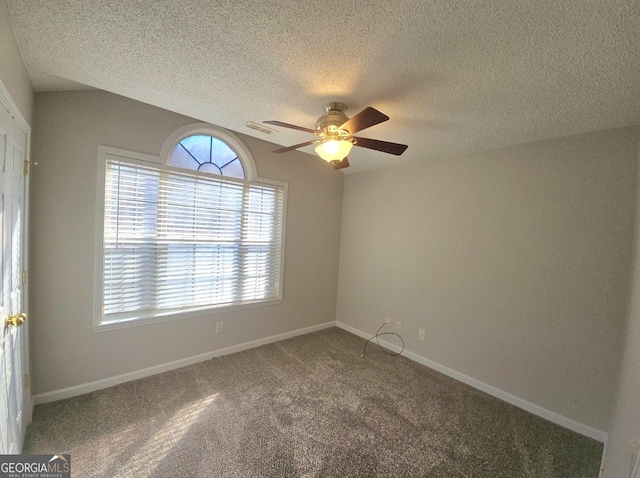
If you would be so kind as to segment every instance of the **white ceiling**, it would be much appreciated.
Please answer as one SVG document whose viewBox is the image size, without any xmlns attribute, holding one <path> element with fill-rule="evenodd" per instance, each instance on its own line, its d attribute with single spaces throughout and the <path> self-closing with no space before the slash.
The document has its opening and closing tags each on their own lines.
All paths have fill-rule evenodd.
<svg viewBox="0 0 640 478">
<path fill-rule="evenodd" d="M 361 136 L 408 144 L 409 148 L 401 158 L 356 147 L 349 157 L 352 172 L 432 160 L 463 152 L 477 151 L 542 139 L 640 123 L 640 3 L 636 0 L 495 0 L 462 1 L 390 0 L 313 1 L 309 0 L 55 0 L 7 0 L 17 40 L 36 91 L 96 87 L 286 146 L 306 141 L 311 135 L 282 129 L 268 136 L 247 128 L 244 123 L 275 119 L 312 128 L 326 101 L 346 102 L 349 116 L 370 105 L 392 117 L 389 121 L 362 132 Z"/>
</svg>

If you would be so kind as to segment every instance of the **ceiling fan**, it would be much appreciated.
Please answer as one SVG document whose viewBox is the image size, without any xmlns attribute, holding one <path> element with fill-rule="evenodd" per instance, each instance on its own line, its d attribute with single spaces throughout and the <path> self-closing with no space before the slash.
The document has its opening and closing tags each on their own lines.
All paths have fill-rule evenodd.
<svg viewBox="0 0 640 478">
<path fill-rule="evenodd" d="M 294 125 L 278 121 L 270 120 L 263 123 L 311 133 L 320 137 L 319 138 L 276 150 L 272 153 L 283 153 L 313 144 L 317 144 L 315 151 L 321 158 L 330 163 L 334 170 L 345 168 L 349 166 L 347 156 L 353 146 L 361 147 L 396 155 L 401 155 L 408 147 L 407 145 L 353 136 L 358 132 L 388 120 L 388 116 L 371 107 L 366 108 L 351 118 L 346 115 L 347 105 L 337 102 L 331 102 L 326 104 L 324 108 L 325 114 L 318 118 L 314 129 Z"/>
</svg>

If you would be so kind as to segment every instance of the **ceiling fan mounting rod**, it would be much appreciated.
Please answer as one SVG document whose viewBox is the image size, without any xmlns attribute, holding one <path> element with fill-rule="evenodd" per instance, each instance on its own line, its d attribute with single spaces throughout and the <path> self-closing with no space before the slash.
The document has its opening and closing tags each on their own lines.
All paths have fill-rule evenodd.
<svg viewBox="0 0 640 478">
<path fill-rule="evenodd" d="M 325 104 L 324 108 L 325 114 L 328 114 L 335 111 L 336 112 L 340 112 L 344 113 L 346 112 L 348 108 L 344 103 L 338 102 L 330 102 L 326 104 Z"/>
</svg>

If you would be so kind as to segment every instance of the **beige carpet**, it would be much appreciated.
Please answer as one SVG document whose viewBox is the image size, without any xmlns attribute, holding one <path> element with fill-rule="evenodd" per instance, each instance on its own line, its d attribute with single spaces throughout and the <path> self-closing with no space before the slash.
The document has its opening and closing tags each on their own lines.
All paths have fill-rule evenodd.
<svg viewBox="0 0 640 478">
<path fill-rule="evenodd" d="M 359 357 L 364 340 L 342 330 L 332 328 L 73 398 L 38 406 L 27 432 L 24 453 L 71 453 L 73 477 L 456 477 L 541 477 L 598 478 L 602 444 L 541 419 L 404 358 L 387 356 L 371 343 L 364 358 Z"/>
</svg>

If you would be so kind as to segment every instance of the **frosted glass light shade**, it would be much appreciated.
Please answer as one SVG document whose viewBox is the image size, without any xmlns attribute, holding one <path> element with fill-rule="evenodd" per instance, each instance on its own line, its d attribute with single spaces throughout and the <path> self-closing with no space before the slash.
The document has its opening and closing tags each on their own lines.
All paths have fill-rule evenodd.
<svg viewBox="0 0 640 478">
<path fill-rule="evenodd" d="M 315 149 L 316 153 L 325 161 L 329 162 L 337 160 L 341 160 L 347 156 L 353 146 L 352 142 L 343 140 L 328 140 L 318 145 Z"/>
</svg>

